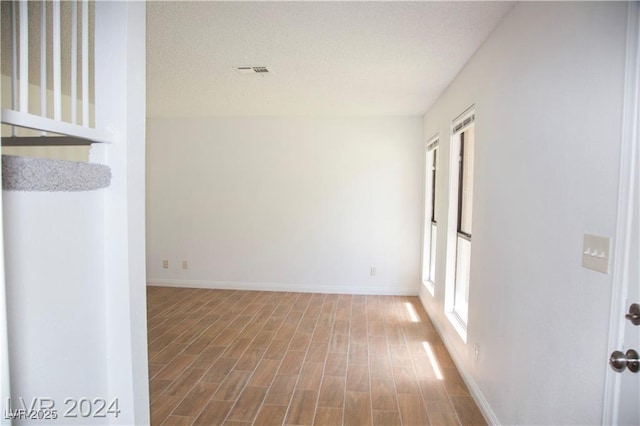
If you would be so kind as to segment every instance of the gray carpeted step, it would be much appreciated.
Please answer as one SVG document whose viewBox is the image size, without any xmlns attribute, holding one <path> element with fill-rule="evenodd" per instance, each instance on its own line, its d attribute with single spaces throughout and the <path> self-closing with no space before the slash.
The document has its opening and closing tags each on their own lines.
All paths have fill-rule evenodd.
<svg viewBox="0 0 640 426">
<path fill-rule="evenodd" d="M 2 189 L 12 191 L 70 192 L 75 191 L 88 191 L 108 187 L 111 179 L 111 170 L 107 165 L 59 160 L 8 155 L 2 155 Z"/>
</svg>

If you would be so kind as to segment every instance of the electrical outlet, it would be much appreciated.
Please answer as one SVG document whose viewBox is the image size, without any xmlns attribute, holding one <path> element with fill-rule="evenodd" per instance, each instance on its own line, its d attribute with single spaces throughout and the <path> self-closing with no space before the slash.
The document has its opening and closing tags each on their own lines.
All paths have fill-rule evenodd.
<svg viewBox="0 0 640 426">
<path fill-rule="evenodd" d="M 474 344 L 474 357 L 475 361 L 478 361 L 479 357 L 480 351 L 478 344 Z"/>
<path fill-rule="evenodd" d="M 163 260 L 163 267 L 164 269 L 168 269 L 169 267 L 169 265 L 168 260 Z"/>
<path fill-rule="evenodd" d="M 372 266 L 370 269 L 370 276 L 376 276 L 376 267 Z"/>
<path fill-rule="evenodd" d="M 186 270 L 187 268 L 188 270 L 188 261 L 184 260 L 182 262 L 182 269 Z"/>
</svg>

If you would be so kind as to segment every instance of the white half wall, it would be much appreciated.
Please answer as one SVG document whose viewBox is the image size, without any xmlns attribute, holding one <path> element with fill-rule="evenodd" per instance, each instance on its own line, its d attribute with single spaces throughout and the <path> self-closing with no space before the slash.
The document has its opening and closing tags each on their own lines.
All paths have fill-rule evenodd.
<svg viewBox="0 0 640 426">
<path fill-rule="evenodd" d="M 420 210 L 422 183 L 422 121 L 420 117 L 320 118 L 281 117 L 219 117 L 213 118 L 147 119 L 147 277 L 151 284 L 266 290 L 364 293 L 377 294 L 418 294 L 420 239 Z M 188 269 L 182 269 L 182 261 L 188 261 Z M 163 260 L 168 260 L 169 268 L 163 269 Z"/>
<path fill-rule="evenodd" d="M 440 163 L 437 211 L 442 226 L 446 226 L 450 153 L 450 123 L 473 103 L 476 111 L 476 144 L 472 251 L 467 344 L 463 342 L 444 313 L 446 232 L 438 232 L 438 258 L 434 297 L 423 287 L 420 298 L 490 421 L 506 424 L 599 424 L 602 420 L 605 371 L 610 351 L 607 344 L 612 277 L 581 267 L 583 233 L 613 237 L 615 233 L 627 16 L 626 3 L 560 3 L 526 2 L 517 4 L 425 116 L 424 125 L 426 138 L 440 132 Z M 477 361 L 473 350 L 476 344 L 480 352 Z"/>
<path fill-rule="evenodd" d="M 104 262 L 102 215 L 104 190 L 84 192 L 2 192 L 6 273 L 6 286 L 11 386 L 11 405 L 3 400 L 2 411 L 22 408 L 20 397 L 29 405 L 37 398 L 49 398 L 53 400 L 59 417 L 56 421 L 45 420 L 45 424 L 85 424 L 86 418 L 64 418 L 64 412 L 72 407 L 64 402 L 66 398 L 108 398 L 107 377 L 107 348 L 105 343 Z M 14 424 L 41 424 L 43 420 L 14 420 Z M 92 422 L 105 424 L 107 419 L 91 418 Z"/>
</svg>

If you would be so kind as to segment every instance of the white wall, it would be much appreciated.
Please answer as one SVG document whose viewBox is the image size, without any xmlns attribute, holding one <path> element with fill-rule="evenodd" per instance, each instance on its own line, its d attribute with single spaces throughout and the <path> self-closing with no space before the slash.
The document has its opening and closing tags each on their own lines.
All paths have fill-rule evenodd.
<svg viewBox="0 0 640 426">
<path fill-rule="evenodd" d="M 154 284 L 275 290 L 397 294 L 416 294 L 418 290 L 422 172 L 422 125 L 420 117 L 328 118 L 239 118 L 148 119 L 147 266 L 148 281 Z M 376 277 L 369 276 L 371 266 L 376 267 Z M 181 269 L 183 260 L 188 260 L 188 270 Z M 169 260 L 169 269 L 163 269 L 162 262 Z"/>
<path fill-rule="evenodd" d="M 468 344 L 464 344 L 444 314 L 446 232 L 439 232 L 435 298 L 421 288 L 421 299 L 488 415 L 504 424 L 594 424 L 601 423 L 604 379 L 609 349 L 607 344 L 611 283 L 611 276 L 581 268 L 581 251 L 584 232 L 613 237 L 615 230 L 627 5 L 622 3 L 518 3 L 426 115 L 424 125 L 426 138 L 440 132 L 441 153 L 438 213 L 443 223 L 446 219 L 449 152 L 449 125 L 454 118 L 472 104 L 476 105 L 476 143 L 472 262 L 471 266 Z M 479 346 L 479 360 L 474 360 L 474 344 Z"/>
<path fill-rule="evenodd" d="M 3 218 L 6 270 L 9 349 L 11 372 L 11 392 L 13 408 L 20 408 L 20 396 L 29 404 L 37 397 L 54 399 L 60 417 L 56 423 L 67 424 L 86 424 L 86 419 L 63 418 L 65 397 L 107 398 L 105 322 L 102 227 L 101 218 L 103 190 L 72 193 L 53 193 L 3 192 Z M 42 423 L 42 420 L 33 420 L 32 424 Z M 4 416 L 5 403 L 3 399 L 2 412 Z M 98 423 L 105 423 L 99 419 L 91 419 Z"/>
</svg>

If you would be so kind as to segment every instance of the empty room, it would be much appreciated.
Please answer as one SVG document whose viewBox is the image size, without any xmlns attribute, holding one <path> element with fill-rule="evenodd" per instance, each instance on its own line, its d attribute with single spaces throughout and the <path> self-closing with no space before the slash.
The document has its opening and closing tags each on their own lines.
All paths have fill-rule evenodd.
<svg viewBox="0 0 640 426">
<path fill-rule="evenodd" d="M 640 7 L 637 2 L 386 2 L 2 1 L 2 242 L 0 302 L 0 424 L 305 425 L 640 425 L 640 286 L 639 261 Z"/>
</svg>

